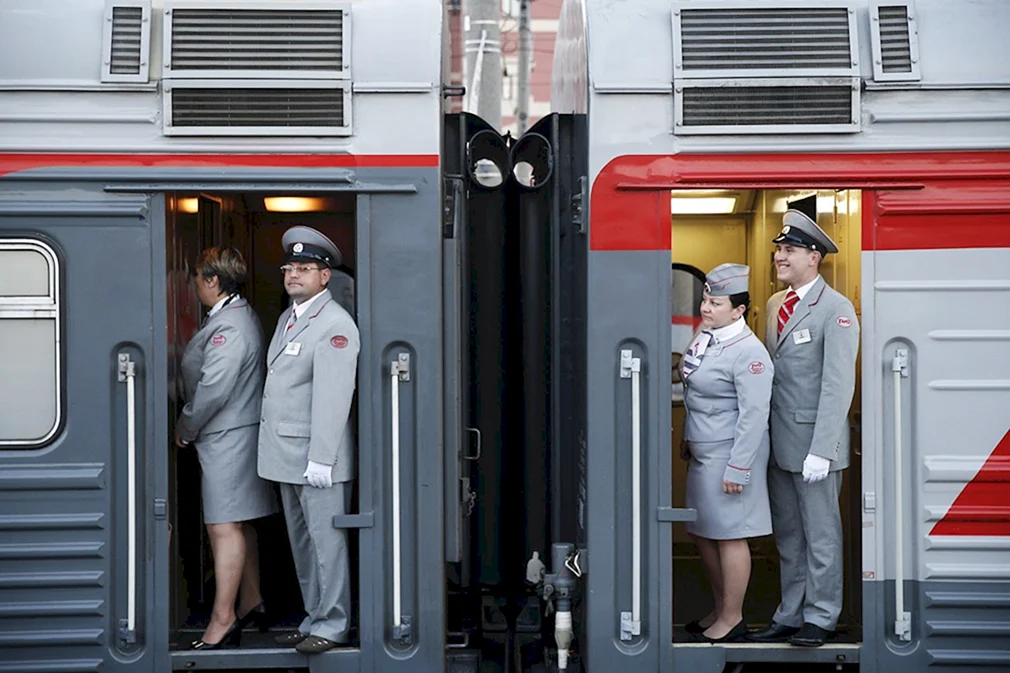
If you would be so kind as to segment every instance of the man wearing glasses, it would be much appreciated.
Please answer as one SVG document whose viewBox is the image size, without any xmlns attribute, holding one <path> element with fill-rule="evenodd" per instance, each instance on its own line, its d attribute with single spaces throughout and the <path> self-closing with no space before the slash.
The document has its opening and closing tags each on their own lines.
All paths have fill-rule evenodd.
<svg viewBox="0 0 1010 673">
<path fill-rule="evenodd" d="M 279 483 L 285 517 L 296 570 L 307 615 L 296 631 L 278 636 L 276 641 L 306 654 L 318 654 L 348 641 L 350 600 L 348 558 L 345 530 L 332 528 L 333 516 L 347 513 L 356 458 L 349 414 L 355 387 L 359 336 L 353 317 L 333 299 L 327 288 L 334 267 L 341 265 L 341 253 L 329 238 L 309 227 L 295 226 L 286 231 L 281 240 L 288 262 L 281 267 L 291 306 L 280 317 L 267 352 L 267 366 L 258 449 L 258 472 L 261 477 Z"/>
</svg>

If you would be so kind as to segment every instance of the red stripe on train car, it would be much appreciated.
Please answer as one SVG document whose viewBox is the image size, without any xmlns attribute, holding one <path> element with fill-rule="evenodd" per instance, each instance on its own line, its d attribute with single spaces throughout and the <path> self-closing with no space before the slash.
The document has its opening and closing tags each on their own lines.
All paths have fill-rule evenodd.
<svg viewBox="0 0 1010 673">
<path fill-rule="evenodd" d="M 942 519 L 933 526 L 930 535 L 939 536 L 1010 536 L 1010 430 L 1003 437 L 976 475 L 963 489 Z"/>
<path fill-rule="evenodd" d="M 0 153 L 0 175 L 37 168 L 79 166 L 116 167 L 192 167 L 196 168 L 257 167 L 324 168 L 380 168 L 403 167 L 438 167 L 440 156 L 433 154 L 402 155 L 308 154 L 67 154 L 46 153 L 24 154 L 10 154 Z"/>
<path fill-rule="evenodd" d="M 590 246 L 592 250 L 670 250 L 669 189 L 703 188 L 708 189 L 862 189 L 864 222 L 863 250 L 888 250 L 1010 247 L 1010 152 L 940 152 L 936 153 L 895 153 L 629 156 L 617 157 L 604 167 L 594 182 L 591 201 Z"/>
</svg>

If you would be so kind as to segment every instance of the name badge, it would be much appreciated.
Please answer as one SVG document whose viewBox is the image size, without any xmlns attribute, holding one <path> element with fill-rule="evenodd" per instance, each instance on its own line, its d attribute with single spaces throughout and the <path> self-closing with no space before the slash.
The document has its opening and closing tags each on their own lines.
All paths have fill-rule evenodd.
<svg viewBox="0 0 1010 673">
<path fill-rule="evenodd" d="M 289 355 L 296 356 L 300 353 L 301 343 L 297 342 L 289 342 L 285 348 L 284 353 L 285 355 Z"/>
<path fill-rule="evenodd" d="M 811 338 L 809 329 L 803 329 L 793 333 L 793 337 L 794 343 L 798 345 L 808 343 L 811 341 Z"/>
</svg>

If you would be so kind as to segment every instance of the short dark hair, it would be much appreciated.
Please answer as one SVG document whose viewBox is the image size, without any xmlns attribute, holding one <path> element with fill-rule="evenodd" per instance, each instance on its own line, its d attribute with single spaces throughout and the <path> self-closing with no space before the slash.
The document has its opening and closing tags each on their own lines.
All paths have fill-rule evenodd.
<svg viewBox="0 0 1010 673">
<path fill-rule="evenodd" d="M 750 298 L 749 292 L 745 291 L 740 293 L 729 295 L 730 302 L 732 307 L 735 308 L 740 306 L 744 306 L 745 310 L 742 316 L 745 320 L 749 312 Z"/>
<path fill-rule="evenodd" d="M 229 295 L 239 293 L 246 282 L 248 269 L 242 254 L 234 246 L 206 248 L 201 254 L 194 269 L 204 278 L 218 277 L 221 292 Z"/>
</svg>

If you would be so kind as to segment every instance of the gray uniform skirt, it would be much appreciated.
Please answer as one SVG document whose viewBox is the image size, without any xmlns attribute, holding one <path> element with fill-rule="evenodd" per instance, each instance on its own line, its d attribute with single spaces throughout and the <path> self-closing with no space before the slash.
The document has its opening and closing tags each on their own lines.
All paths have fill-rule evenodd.
<svg viewBox="0 0 1010 673">
<path fill-rule="evenodd" d="M 272 483 L 258 477 L 257 468 L 258 424 L 203 435 L 195 442 L 202 471 L 203 518 L 205 524 L 213 524 L 248 521 L 278 512 L 279 508 Z"/>
<path fill-rule="evenodd" d="M 767 467 L 769 452 L 768 440 L 765 441 L 752 465 L 750 481 L 740 494 L 728 494 L 723 491 L 723 478 L 734 440 L 713 442 L 687 442 L 692 456 L 688 466 L 685 499 L 685 507 L 697 510 L 697 520 L 686 524 L 686 530 L 691 534 L 714 540 L 727 540 L 757 537 L 771 534 L 772 530 L 767 480 Z"/>
</svg>

